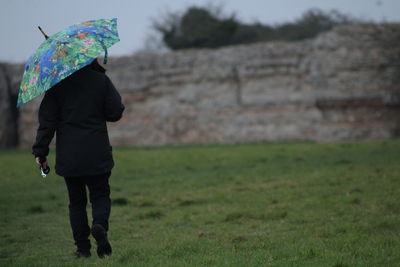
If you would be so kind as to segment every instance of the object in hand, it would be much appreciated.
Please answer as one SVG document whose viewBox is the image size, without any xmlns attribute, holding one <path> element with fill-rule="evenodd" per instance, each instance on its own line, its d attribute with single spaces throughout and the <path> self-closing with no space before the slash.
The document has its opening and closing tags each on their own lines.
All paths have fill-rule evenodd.
<svg viewBox="0 0 400 267">
<path fill-rule="evenodd" d="M 39 157 L 40 168 L 42 177 L 45 178 L 50 171 L 50 167 L 48 166 L 47 166 L 44 168 L 43 162 L 44 164 L 47 160 L 46 157 Z"/>
</svg>

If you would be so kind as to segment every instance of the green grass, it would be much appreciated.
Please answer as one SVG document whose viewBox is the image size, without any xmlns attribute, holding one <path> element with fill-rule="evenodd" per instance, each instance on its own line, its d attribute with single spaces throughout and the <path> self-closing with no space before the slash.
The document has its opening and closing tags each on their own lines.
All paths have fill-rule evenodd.
<svg viewBox="0 0 400 267">
<path fill-rule="evenodd" d="M 90 259 L 78 260 L 73 258 L 74 247 L 68 219 L 67 194 L 63 179 L 52 173 L 47 179 L 41 178 L 29 151 L 0 151 L 0 266 L 332 266 L 400 266 L 400 140 L 395 141 L 319 144 L 305 143 L 229 145 L 146 148 L 116 148 L 114 154 L 116 165 L 111 180 L 113 202 L 109 237 L 115 253 L 104 261 L 93 255 Z"/>
</svg>

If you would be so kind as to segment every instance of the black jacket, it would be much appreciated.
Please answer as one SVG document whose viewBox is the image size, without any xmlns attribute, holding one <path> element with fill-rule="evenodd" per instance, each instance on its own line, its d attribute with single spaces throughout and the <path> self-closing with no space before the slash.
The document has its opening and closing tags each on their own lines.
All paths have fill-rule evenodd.
<svg viewBox="0 0 400 267">
<path fill-rule="evenodd" d="M 114 165 L 107 129 L 106 121 L 116 122 L 121 118 L 124 108 L 121 102 L 121 98 L 111 81 L 105 74 L 95 70 L 91 64 L 68 77 L 46 92 L 39 109 L 39 126 L 35 143 L 32 148 L 32 153 L 36 156 L 47 156 L 49 152 L 49 145 L 56 132 L 56 173 L 61 176 L 81 176 L 101 174 L 110 171 Z"/>
</svg>

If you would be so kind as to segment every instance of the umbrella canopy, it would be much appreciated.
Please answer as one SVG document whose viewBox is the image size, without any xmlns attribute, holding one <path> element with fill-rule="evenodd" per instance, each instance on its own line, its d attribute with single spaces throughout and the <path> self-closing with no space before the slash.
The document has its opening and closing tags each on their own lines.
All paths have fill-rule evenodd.
<svg viewBox="0 0 400 267">
<path fill-rule="evenodd" d="M 105 63 L 107 59 L 107 49 L 120 40 L 118 35 L 117 26 L 117 18 L 113 19 L 104 19 L 92 20 L 71 26 L 47 38 L 26 62 L 25 69 L 22 79 L 17 103 L 17 107 L 29 101 L 43 93 L 73 73 L 89 64 L 105 51 Z"/>
</svg>

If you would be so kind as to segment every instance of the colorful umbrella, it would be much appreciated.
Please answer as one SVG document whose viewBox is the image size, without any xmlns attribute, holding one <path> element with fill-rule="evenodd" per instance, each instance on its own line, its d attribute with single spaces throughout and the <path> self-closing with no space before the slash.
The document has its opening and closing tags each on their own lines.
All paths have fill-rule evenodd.
<svg viewBox="0 0 400 267">
<path fill-rule="evenodd" d="M 89 64 L 105 51 L 104 61 L 107 62 L 107 49 L 119 41 L 117 26 L 117 18 L 112 19 L 104 19 L 92 20 L 71 26 L 49 37 L 46 36 L 46 39 L 28 60 L 25 65 L 25 69 L 21 83 L 17 104 L 17 107 L 29 101 L 43 93 L 64 79 L 78 70 Z"/>
</svg>

